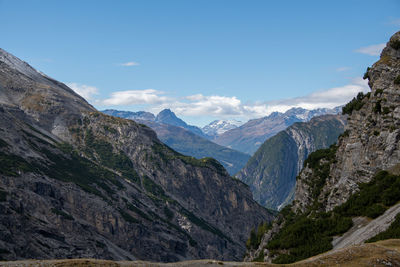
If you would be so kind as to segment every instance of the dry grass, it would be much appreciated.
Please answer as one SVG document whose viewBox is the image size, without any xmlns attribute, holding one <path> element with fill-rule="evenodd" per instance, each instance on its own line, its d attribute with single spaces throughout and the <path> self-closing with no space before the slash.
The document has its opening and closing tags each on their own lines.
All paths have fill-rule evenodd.
<svg viewBox="0 0 400 267">
<path fill-rule="evenodd" d="M 334 251 L 331 251 L 293 264 L 285 265 L 280 265 L 263 263 L 226 262 L 211 260 L 206 260 L 186 261 L 175 263 L 156 263 L 137 261 L 113 261 L 89 259 L 47 260 L 31 260 L 7 262 L 1 262 L 0 266 L 15 267 L 31 267 L 35 266 L 52 267 L 89 267 L 93 266 L 108 267 L 130 267 L 134 266 L 143 267 L 174 266 L 189 266 L 193 267 L 204 266 L 277 266 L 294 266 L 298 267 L 319 266 L 394 266 L 400 266 L 400 239 L 391 239 L 368 244 L 358 245 Z"/>
</svg>

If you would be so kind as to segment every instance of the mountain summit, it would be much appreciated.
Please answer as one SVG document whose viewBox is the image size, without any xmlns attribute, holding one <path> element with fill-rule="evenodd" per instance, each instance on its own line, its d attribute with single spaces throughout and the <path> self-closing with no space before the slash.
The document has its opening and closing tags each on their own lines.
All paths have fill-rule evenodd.
<svg viewBox="0 0 400 267">
<path fill-rule="evenodd" d="M 193 133 L 205 138 L 208 138 L 208 136 L 204 134 L 202 130 L 198 127 L 190 125 L 189 125 L 181 119 L 176 116 L 174 112 L 173 112 L 169 109 L 165 109 L 158 113 L 158 114 L 155 119 L 155 122 L 176 126 L 184 128 L 192 132 Z"/>
</svg>

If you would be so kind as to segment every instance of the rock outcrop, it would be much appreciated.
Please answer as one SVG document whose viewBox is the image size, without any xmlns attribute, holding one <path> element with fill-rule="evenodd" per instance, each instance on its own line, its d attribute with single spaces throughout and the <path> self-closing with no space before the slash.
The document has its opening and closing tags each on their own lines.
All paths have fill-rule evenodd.
<svg viewBox="0 0 400 267">
<path fill-rule="evenodd" d="M 245 242 L 251 229 L 264 220 L 269 220 L 273 217 L 252 199 L 251 191 L 243 183 L 229 176 L 223 167 L 212 158 L 197 159 L 181 155 L 160 142 L 150 128 L 132 121 L 101 114 L 68 87 L 38 72 L 28 64 L 0 49 L 0 258 L 8 260 L 22 259 L 95 258 L 121 260 L 135 259 L 168 262 L 189 259 L 211 258 L 229 260 L 240 260 L 245 252 Z"/>
<path fill-rule="evenodd" d="M 328 211 L 345 202 L 350 196 L 358 190 L 358 184 L 370 181 L 378 170 L 389 170 L 396 167 L 400 162 L 400 77 L 400 50 L 398 46 L 400 39 L 400 33 L 395 33 L 381 53 L 381 59 L 368 69 L 364 78 L 368 78 L 371 92 L 362 98 L 354 101 L 354 107 L 351 111 L 346 128 L 346 134 L 339 139 L 335 161 L 330 167 L 329 179 L 326 180 L 317 200 L 323 204 L 324 209 Z M 310 168 L 305 168 L 298 179 L 295 196 L 295 208 L 304 211 L 312 201 L 308 187 Z"/>
</svg>

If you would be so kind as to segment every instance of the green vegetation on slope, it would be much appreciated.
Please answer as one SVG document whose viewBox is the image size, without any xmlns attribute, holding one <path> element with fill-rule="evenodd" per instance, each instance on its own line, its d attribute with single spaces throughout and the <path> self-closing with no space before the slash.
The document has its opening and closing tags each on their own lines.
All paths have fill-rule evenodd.
<svg viewBox="0 0 400 267">
<path fill-rule="evenodd" d="M 271 229 L 271 224 L 267 222 L 263 222 L 265 223 L 261 224 L 257 227 L 257 231 L 254 229 L 251 230 L 249 239 L 247 240 L 246 245 L 247 249 L 251 249 L 251 248 L 255 249 L 260 245 L 262 238 L 266 232 L 270 229 Z"/>
<path fill-rule="evenodd" d="M 173 150 L 167 146 L 165 145 L 155 143 L 154 145 L 153 143 L 152 149 L 155 154 L 159 155 L 162 160 L 166 162 L 170 160 L 179 159 L 181 160 L 185 163 L 193 166 L 200 167 L 204 167 L 212 169 L 222 175 L 225 175 L 226 171 L 222 165 L 216 160 L 212 158 L 208 157 L 200 159 L 197 159 L 193 157 L 183 155 Z"/>
<path fill-rule="evenodd" d="M 315 200 L 305 213 L 300 214 L 296 214 L 291 211 L 291 207 L 287 207 L 280 212 L 284 219 L 282 228 L 266 246 L 275 257 L 273 263 L 290 263 L 304 259 L 332 249 L 332 237 L 338 235 L 345 233 L 352 225 L 352 217 L 359 216 L 363 216 L 375 218 L 384 213 L 385 210 L 396 203 L 400 200 L 400 176 L 393 175 L 385 171 L 379 171 L 369 183 L 364 183 L 359 185 L 360 190 L 349 198 L 345 203 L 337 207 L 331 212 L 318 211 L 319 204 L 317 197 L 328 174 L 326 165 L 333 160 L 336 148 L 335 146 L 331 146 L 331 148 L 317 151 L 311 154 L 306 163 L 309 167 L 313 169 L 313 173 L 318 173 L 312 183 L 313 187 L 312 194 Z M 399 229 L 399 223 L 394 223 L 392 227 L 388 230 L 386 234 L 379 235 L 372 240 L 374 241 L 385 238 L 391 238 L 398 237 Z"/>
<path fill-rule="evenodd" d="M 359 92 L 356 97 L 355 97 L 348 103 L 342 108 L 342 113 L 351 115 L 354 109 L 355 110 L 357 111 L 361 109 L 363 105 L 364 105 L 363 100 L 365 97 L 369 98 L 370 94 L 371 93 L 367 93 L 365 96 L 362 92 Z"/>
<path fill-rule="evenodd" d="M 374 242 L 381 240 L 392 239 L 396 238 L 399 239 L 400 237 L 400 214 L 398 214 L 395 219 L 395 220 L 386 231 L 380 233 L 366 241 L 367 243 Z"/>
</svg>

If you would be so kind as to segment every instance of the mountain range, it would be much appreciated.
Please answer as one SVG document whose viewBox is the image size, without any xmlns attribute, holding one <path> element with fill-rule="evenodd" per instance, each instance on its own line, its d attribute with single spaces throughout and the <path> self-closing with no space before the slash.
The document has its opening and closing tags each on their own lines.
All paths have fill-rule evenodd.
<svg viewBox="0 0 400 267">
<path fill-rule="evenodd" d="M 95 258 L 121 260 L 131 260 L 138 259 L 167 262 L 189 259 L 213 258 L 227 260 L 240 260 L 245 251 L 245 241 L 251 229 L 265 220 L 272 220 L 272 214 L 255 202 L 248 187 L 228 174 L 222 165 L 212 158 L 197 159 L 180 154 L 159 141 L 155 132 L 145 125 L 129 120 L 106 115 L 98 111 L 64 84 L 44 75 L 14 56 L 0 49 L 0 178 L 0 256 L 2 260 L 74 258 Z"/>
<path fill-rule="evenodd" d="M 112 110 L 108 109 L 101 112 L 110 115 L 130 119 L 148 126 L 154 130 L 161 141 L 173 149 L 183 154 L 197 158 L 212 157 L 218 160 L 226 169 L 231 175 L 236 174 L 246 163 L 250 157 L 249 155 L 229 148 L 218 145 L 204 137 L 205 134 L 197 134 L 200 128 L 186 124 L 183 120 L 179 119 L 170 109 L 161 111 L 156 117 L 151 113 L 141 111 L 139 112 L 135 112 Z"/>
<path fill-rule="evenodd" d="M 281 131 L 284 130 L 295 122 L 305 122 L 316 116 L 328 114 L 338 114 L 342 108 L 338 107 L 334 109 L 319 108 L 321 109 L 308 110 L 301 108 L 293 108 L 283 113 L 278 112 L 274 112 L 265 117 L 251 120 L 236 128 L 227 131 L 216 137 L 213 141 L 218 144 L 227 147 L 252 155 L 253 155 L 262 144 L 269 138 Z"/>
</svg>

